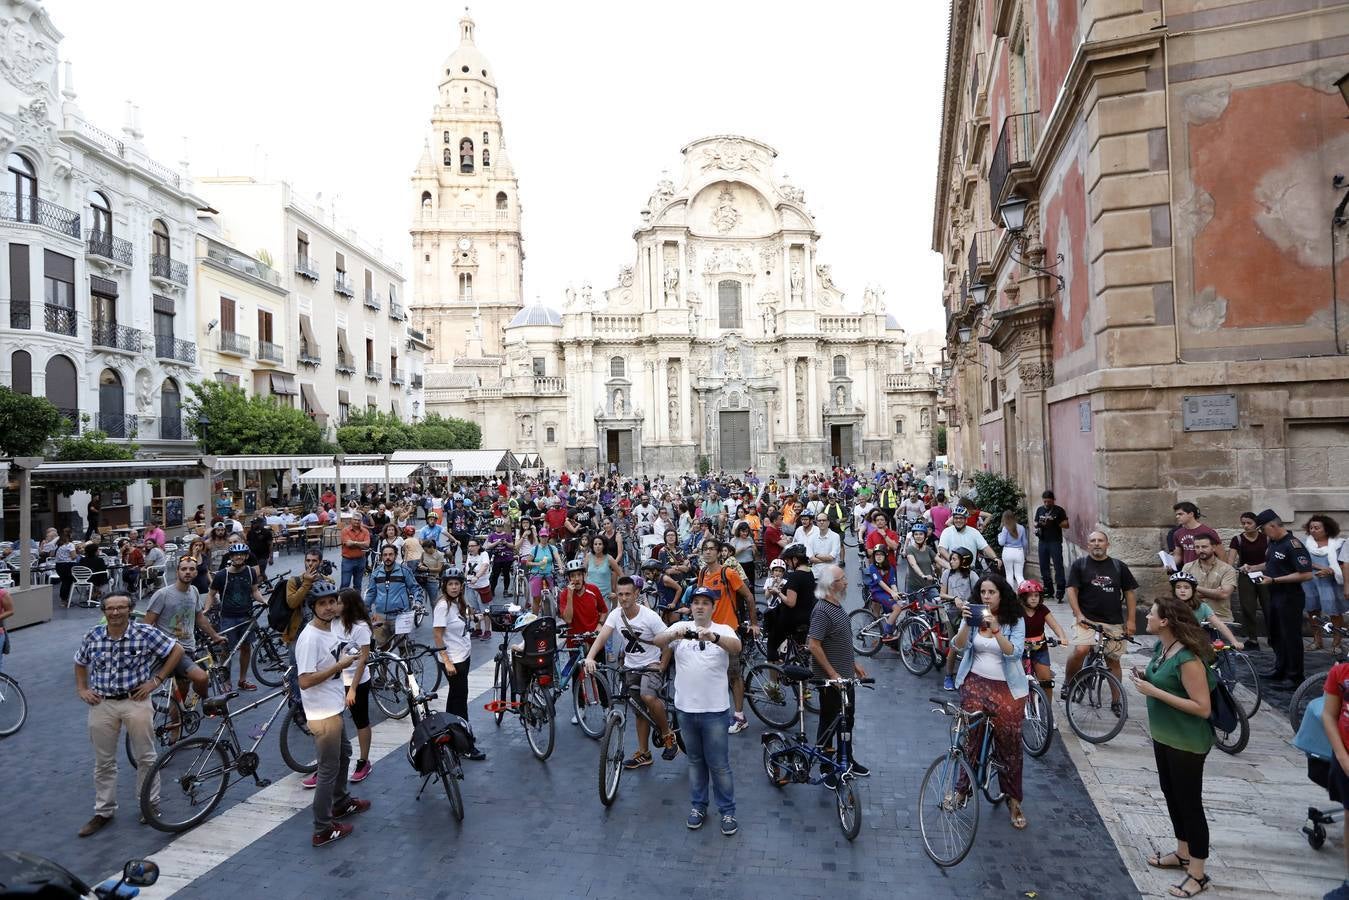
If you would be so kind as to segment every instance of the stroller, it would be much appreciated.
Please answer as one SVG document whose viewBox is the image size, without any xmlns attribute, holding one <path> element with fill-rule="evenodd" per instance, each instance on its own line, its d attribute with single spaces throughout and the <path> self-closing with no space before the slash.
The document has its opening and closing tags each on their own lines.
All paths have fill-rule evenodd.
<svg viewBox="0 0 1349 900">
<path fill-rule="evenodd" d="M 1321 720 L 1325 696 L 1318 696 L 1305 710 L 1302 721 L 1293 742 L 1295 746 L 1307 755 L 1308 779 L 1326 789 L 1330 800 L 1342 805 L 1339 810 L 1324 811 L 1316 807 L 1309 807 L 1306 820 L 1301 829 L 1311 847 L 1318 850 L 1324 845 L 1327 835 L 1326 826 L 1342 819 L 1344 814 L 1343 805 L 1348 798 L 1337 796 L 1330 786 L 1329 774 L 1333 758 L 1333 751 L 1324 731 Z"/>
</svg>

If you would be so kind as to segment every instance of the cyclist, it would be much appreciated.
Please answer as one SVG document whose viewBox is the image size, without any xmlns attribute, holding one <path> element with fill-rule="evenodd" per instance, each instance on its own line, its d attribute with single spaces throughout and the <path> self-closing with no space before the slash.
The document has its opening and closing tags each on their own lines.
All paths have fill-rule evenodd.
<svg viewBox="0 0 1349 900">
<path fill-rule="evenodd" d="M 227 566 L 213 576 L 204 611 L 208 613 L 218 602 L 220 606 L 220 625 L 218 630 L 228 638 L 231 652 L 236 645 L 239 649 L 239 673 L 238 688 L 242 691 L 256 691 L 258 686 L 246 678 L 251 658 L 251 635 L 244 639 L 253 614 L 253 603 L 265 605 L 267 601 L 261 594 L 254 570 L 248 566 L 250 551 L 246 544 L 237 542 L 229 547 Z M 232 688 L 227 681 L 224 691 L 229 692 Z"/>
<path fill-rule="evenodd" d="M 162 588 L 153 595 L 142 620 L 142 624 L 156 626 L 176 640 L 183 648 L 184 652 L 174 672 L 179 696 L 185 694 L 186 682 L 190 680 L 198 696 L 206 698 L 209 688 L 209 680 L 206 672 L 193 662 L 196 655 L 196 632 L 199 628 L 214 643 L 224 643 L 226 639 L 216 632 L 203 612 L 203 602 L 192 582 L 196 579 L 197 562 L 190 557 L 185 557 L 178 563 L 175 582 Z M 170 714 L 175 717 L 172 724 L 177 725 L 178 705 L 171 705 Z"/>
<path fill-rule="evenodd" d="M 1053 682 L 1053 671 L 1045 636 L 1046 628 L 1052 629 L 1062 645 L 1066 646 L 1068 642 L 1067 635 L 1044 602 L 1044 587 L 1037 579 L 1027 579 L 1016 589 L 1025 610 L 1025 644 L 1035 677 L 1043 688 L 1048 699 L 1052 701 Z"/>
<path fill-rule="evenodd" d="M 712 620 L 739 632 L 741 621 L 738 607 L 744 608 L 748 614 L 750 631 L 757 636 L 759 632 L 756 607 L 749 590 L 740 577 L 732 568 L 722 565 L 719 544 L 709 540 L 703 544 L 701 551 L 703 566 L 697 577 L 696 587 L 711 589 L 719 597 L 712 612 Z M 744 687 L 739 656 L 738 652 L 731 657 L 726 671 L 734 701 L 735 711 L 729 730 L 733 734 L 743 731 L 748 724 L 743 711 Z"/>
<path fill-rule="evenodd" d="M 671 652 L 662 650 L 653 641 L 667 627 L 657 613 L 638 602 L 638 592 L 633 578 L 624 575 L 618 580 L 616 589 L 618 604 L 606 617 L 584 660 L 586 673 L 595 674 L 596 658 L 613 635 L 621 634 L 625 687 L 637 686 L 643 703 L 661 732 L 662 759 L 673 760 L 677 753 L 675 734 L 669 729 L 661 694 Z M 651 765 L 653 761 L 649 748 L 650 727 L 644 718 L 638 717 L 636 726 L 638 746 L 632 757 L 624 762 L 624 768 L 631 770 Z"/>
<path fill-rule="evenodd" d="M 976 577 L 972 570 L 973 554 L 967 549 L 961 546 L 951 554 L 951 566 L 943 575 L 939 597 L 943 604 L 938 611 L 938 616 L 948 638 L 953 637 L 959 621 L 951 618 L 948 608 L 945 604 L 954 604 L 958 607 L 960 603 L 969 602 L 974 593 Z M 955 682 L 956 660 L 954 653 L 947 653 L 943 690 L 954 691 L 958 688 Z"/>
<path fill-rule="evenodd" d="M 1196 619 L 1202 626 L 1215 632 L 1231 647 L 1241 647 L 1242 645 L 1208 603 L 1202 600 L 1197 593 L 1198 579 L 1190 572 L 1180 571 L 1171 574 L 1169 578 L 1171 593 L 1194 611 Z"/>
<path fill-rule="evenodd" d="M 812 669 L 816 676 L 834 680 L 850 677 L 864 678 L 868 675 L 854 657 L 851 628 L 841 604 L 846 594 L 847 578 L 843 568 L 837 565 L 828 565 L 817 575 L 816 600 L 811 615 L 808 633 L 808 646 L 812 659 Z M 826 685 L 819 695 L 820 711 L 817 732 L 817 743 L 822 743 L 842 708 L 843 690 L 847 691 L 849 706 L 855 709 L 855 694 L 852 686 Z M 820 746 L 821 752 L 828 753 L 842 750 L 844 741 L 848 746 L 848 756 L 853 774 L 867 777 L 871 771 L 854 757 L 852 736 L 840 736 L 840 746 L 836 748 Z M 835 772 L 826 772 L 825 785 L 832 789 L 837 787 Z"/>
<path fill-rule="evenodd" d="M 770 563 L 768 569 L 768 577 L 765 582 L 764 592 L 768 609 L 771 610 L 780 604 L 785 596 L 786 578 L 786 568 L 785 561 L 779 556 Z"/>
<path fill-rule="evenodd" d="M 437 663 L 447 675 L 446 711 L 467 720 L 468 680 L 472 650 L 469 623 L 471 616 L 465 597 L 465 574 L 458 566 L 451 566 L 444 571 L 442 596 L 434 607 L 432 621 Z M 481 761 L 487 758 L 485 753 L 475 746 L 472 751 L 464 755 L 468 760 Z"/>
<path fill-rule="evenodd" d="M 951 511 L 949 527 L 944 529 L 938 542 L 938 552 L 949 562 L 952 552 L 959 548 L 969 550 L 972 559 L 975 554 L 981 555 L 988 559 L 994 567 L 1001 567 L 1001 561 L 978 529 L 968 523 L 969 510 L 964 505 L 957 505 Z"/>
<path fill-rule="evenodd" d="M 1109 540 L 1103 531 L 1096 530 L 1088 535 L 1088 555 L 1077 559 L 1070 566 L 1066 582 L 1065 598 L 1073 612 L 1075 623 L 1072 637 L 1073 651 L 1066 664 L 1065 683 L 1071 683 L 1096 641 L 1096 632 L 1090 625 L 1101 624 L 1106 637 L 1105 652 L 1108 667 L 1117 679 L 1122 677 L 1120 659 L 1124 651 L 1123 635 L 1132 637 L 1136 629 L 1135 616 L 1137 581 L 1126 564 L 1109 556 Z M 1122 707 L 1117 698 L 1112 703 L 1112 712 L 1121 716 Z"/>
<path fill-rule="evenodd" d="M 546 527 L 538 530 L 538 543 L 531 548 L 527 556 L 523 557 L 529 578 L 530 590 L 533 611 L 537 616 L 540 612 L 540 600 L 543 588 L 546 582 L 550 587 L 555 585 L 556 574 L 562 567 L 562 557 L 551 541 L 552 531 Z"/>
<path fill-rule="evenodd" d="M 426 524 L 415 534 L 418 541 L 432 540 L 439 549 L 447 543 L 445 528 L 439 524 L 439 514 L 433 511 L 426 514 Z"/>
<path fill-rule="evenodd" d="M 895 608 L 895 602 L 899 593 L 897 586 L 897 571 L 892 563 L 886 546 L 877 546 L 870 551 L 870 561 L 864 572 L 864 582 L 870 601 L 884 613 L 889 615 Z M 883 633 L 888 636 L 894 628 L 888 620 L 883 625 Z"/>
<path fill-rule="evenodd" d="M 593 584 L 586 583 L 587 565 L 584 557 L 568 561 L 565 567 L 567 579 L 566 587 L 560 592 L 558 600 L 558 613 L 568 625 L 570 634 L 580 634 L 595 631 L 607 610 L 606 601 L 598 588 Z M 568 643 L 575 657 L 578 644 L 574 638 L 568 637 Z"/>
<path fill-rule="evenodd" d="M 341 613 L 331 624 L 333 633 L 339 635 L 347 644 L 358 648 L 358 657 L 354 665 L 344 670 L 342 676 L 346 693 L 345 702 L 350 711 L 357 735 L 360 754 L 348 779 L 353 783 L 359 783 L 369 776 L 373 768 L 369 760 L 372 734 L 369 711 L 370 674 L 367 666 L 371 643 L 372 631 L 368 613 L 358 591 L 348 588 L 340 591 L 339 596 L 342 606 Z"/>
<path fill-rule="evenodd" d="M 374 640 L 380 648 L 387 649 L 397 632 L 396 618 L 411 611 L 413 602 L 423 600 L 423 593 L 413 573 L 405 566 L 397 562 L 395 549 L 389 545 L 382 549 L 380 563 L 371 574 L 371 580 L 365 591 L 364 602 L 371 615 Z"/>
<path fill-rule="evenodd" d="M 492 530 L 488 535 L 483 549 L 487 551 L 491 561 L 489 591 L 489 596 L 495 596 L 499 579 L 509 591 L 512 567 L 515 557 L 512 533 L 505 518 L 498 517 L 494 520 Z"/>
</svg>

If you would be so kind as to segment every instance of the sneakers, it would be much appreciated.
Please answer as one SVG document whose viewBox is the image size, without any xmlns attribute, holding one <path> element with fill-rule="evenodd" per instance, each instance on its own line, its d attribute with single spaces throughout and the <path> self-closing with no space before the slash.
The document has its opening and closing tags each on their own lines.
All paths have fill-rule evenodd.
<svg viewBox="0 0 1349 900">
<path fill-rule="evenodd" d="M 340 819 L 365 812 L 371 808 L 371 801 L 363 800 L 353 797 L 348 797 L 347 802 L 334 808 L 332 813 L 334 819 Z"/>
<path fill-rule="evenodd" d="M 113 820 L 111 816 L 94 815 L 78 832 L 79 837 L 84 838 L 94 834 L 103 828 Z"/>
<path fill-rule="evenodd" d="M 351 834 L 354 829 L 353 825 L 342 823 L 334 823 L 330 828 L 314 832 L 312 839 L 312 846 L 317 848 L 334 842 Z"/>
<path fill-rule="evenodd" d="M 738 830 L 738 825 L 737 821 L 733 815 L 723 815 L 721 818 L 721 833 L 725 836 L 733 836 Z"/>
<path fill-rule="evenodd" d="M 301 782 L 302 787 L 306 789 L 315 789 L 317 782 L 317 773 L 315 772 L 305 777 Z"/>
<path fill-rule="evenodd" d="M 624 761 L 623 766 L 624 770 L 633 770 L 652 765 L 653 761 L 651 753 L 635 752 L 630 758 Z"/>
<path fill-rule="evenodd" d="M 855 776 L 862 777 L 869 777 L 871 773 L 869 768 L 855 761 L 853 761 L 850 768 L 851 773 Z"/>
<path fill-rule="evenodd" d="M 138 820 L 141 825 L 149 824 L 149 820 L 143 811 L 138 815 Z M 158 806 L 152 807 L 153 814 L 157 817 L 160 814 L 160 810 Z"/>
<path fill-rule="evenodd" d="M 579 725 L 580 723 L 578 718 L 574 713 L 570 720 L 570 724 L 575 725 Z"/>
<path fill-rule="evenodd" d="M 349 777 L 349 781 L 355 783 L 361 782 L 367 778 L 373 770 L 373 765 L 367 760 L 359 760 L 356 768 Z"/>
<path fill-rule="evenodd" d="M 678 748 L 676 738 L 673 732 L 666 734 L 663 740 L 663 749 L 661 755 L 663 760 L 667 761 L 671 761 L 675 759 L 678 752 Z"/>
<path fill-rule="evenodd" d="M 256 691 L 258 688 L 257 684 L 243 679 L 238 682 L 238 687 L 240 691 Z"/>
<path fill-rule="evenodd" d="M 831 771 L 825 775 L 823 782 L 824 786 L 829 790 L 836 791 L 838 786 L 838 780 L 835 772 Z"/>
<path fill-rule="evenodd" d="M 487 755 L 479 749 L 475 748 L 474 749 L 461 755 L 463 759 L 471 761 L 484 761 L 487 759 Z"/>
<path fill-rule="evenodd" d="M 943 690 L 950 692 L 954 692 L 956 689 L 953 676 L 948 675 L 944 677 L 943 684 Z"/>
<path fill-rule="evenodd" d="M 728 728 L 728 734 L 737 734 L 745 730 L 748 726 L 746 717 L 742 714 L 737 714 L 733 717 L 733 721 Z"/>
<path fill-rule="evenodd" d="M 706 818 L 705 813 L 696 809 L 692 809 L 686 821 L 687 827 L 691 830 L 696 830 L 702 827 Z"/>
<path fill-rule="evenodd" d="M 884 637 L 889 638 L 895 633 L 895 626 L 887 620 L 882 622 L 882 633 Z"/>
<path fill-rule="evenodd" d="M 1117 718 L 1121 718 L 1123 713 L 1121 704 L 1118 702 L 1113 702 L 1110 707 L 1112 714 Z"/>
</svg>

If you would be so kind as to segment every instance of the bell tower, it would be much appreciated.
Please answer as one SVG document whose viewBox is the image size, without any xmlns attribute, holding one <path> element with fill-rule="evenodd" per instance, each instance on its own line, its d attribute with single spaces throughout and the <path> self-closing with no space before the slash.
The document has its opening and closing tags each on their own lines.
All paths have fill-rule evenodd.
<svg viewBox="0 0 1349 900">
<path fill-rule="evenodd" d="M 414 325 L 426 332 L 434 347 L 432 364 L 445 367 L 472 350 L 490 356 L 503 354 L 503 328 L 522 306 L 524 252 L 520 227 L 521 209 L 517 178 L 510 162 L 499 112 L 495 71 L 475 43 L 475 24 L 467 10 L 459 23 L 459 44 L 442 65 L 438 93 L 421 156 L 412 178 L 412 313 Z M 480 328 L 481 340 L 473 340 Z"/>
</svg>

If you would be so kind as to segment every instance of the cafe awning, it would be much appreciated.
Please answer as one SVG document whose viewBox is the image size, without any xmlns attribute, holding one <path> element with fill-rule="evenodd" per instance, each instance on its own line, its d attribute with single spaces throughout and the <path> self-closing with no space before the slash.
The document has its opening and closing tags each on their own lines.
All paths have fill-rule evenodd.
<svg viewBox="0 0 1349 900">
<path fill-rule="evenodd" d="M 386 479 L 386 467 L 382 465 L 343 465 L 341 469 L 342 483 L 346 485 L 355 484 L 383 484 Z M 337 473 L 333 466 L 323 466 L 312 469 L 301 474 L 299 479 L 303 483 L 335 483 Z M 387 481 L 400 484 L 407 482 L 418 468 L 417 464 L 407 463 L 390 463 L 387 468 Z"/>
<path fill-rule="evenodd" d="M 211 464 L 211 457 L 186 457 L 115 461 L 44 461 L 30 472 L 33 483 L 57 482 L 90 483 L 113 481 L 134 481 L 144 479 L 181 479 L 203 477 L 203 466 Z"/>
<path fill-rule="evenodd" d="M 293 466 L 301 469 L 333 464 L 333 456 L 329 454 L 323 455 L 255 455 L 221 456 L 215 458 L 215 468 L 219 471 L 242 471 L 289 469 Z"/>
</svg>

